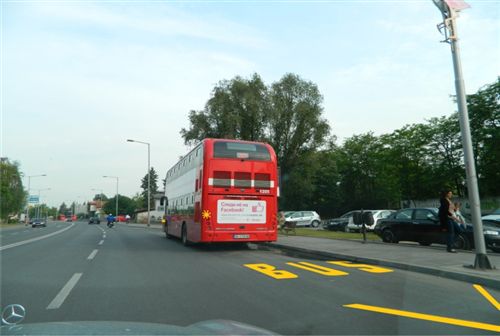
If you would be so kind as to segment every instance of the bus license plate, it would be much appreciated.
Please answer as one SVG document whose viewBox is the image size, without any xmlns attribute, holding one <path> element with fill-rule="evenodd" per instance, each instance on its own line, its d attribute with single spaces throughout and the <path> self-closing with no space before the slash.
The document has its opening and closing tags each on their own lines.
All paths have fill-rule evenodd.
<svg viewBox="0 0 500 336">
<path fill-rule="evenodd" d="M 250 238 L 250 235 L 248 234 L 236 234 L 232 237 L 235 239 L 246 239 Z"/>
</svg>

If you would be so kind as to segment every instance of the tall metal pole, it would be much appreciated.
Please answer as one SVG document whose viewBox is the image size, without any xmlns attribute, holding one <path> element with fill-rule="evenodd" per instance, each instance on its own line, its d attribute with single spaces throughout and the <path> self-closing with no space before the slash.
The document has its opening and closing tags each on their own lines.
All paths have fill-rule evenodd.
<svg viewBox="0 0 500 336">
<path fill-rule="evenodd" d="M 127 139 L 127 142 L 132 142 L 144 144 L 148 146 L 148 169 L 147 173 L 148 183 L 147 189 L 148 187 L 147 194 L 147 209 L 148 213 L 147 224 L 148 228 L 150 225 L 150 203 L 151 199 L 150 190 L 150 143 L 131 139 Z"/>
<path fill-rule="evenodd" d="M 39 175 L 34 175 L 28 176 L 28 195 L 28 201 L 26 205 L 25 223 L 26 227 L 28 225 L 29 209 L 29 205 L 30 187 L 30 181 L 31 177 L 39 177 L 48 176 L 45 174 L 41 174 Z"/>
<path fill-rule="evenodd" d="M 116 216 L 118 216 L 118 206 L 119 190 L 118 192 L 119 179 L 120 178 L 116 177 Z"/>
<path fill-rule="evenodd" d="M 148 213 L 147 225 L 149 228 L 150 224 L 150 203 L 151 199 L 150 190 L 150 145 L 151 144 L 147 143 L 148 149 L 148 199 L 147 203 Z"/>
<path fill-rule="evenodd" d="M 458 15 L 458 11 L 469 6 L 462 2 L 459 8 L 451 8 L 446 1 L 433 0 L 436 5 L 443 14 L 444 22 L 443 27 L 448 30 L 449 34 L 446 41 L 450 43 L 454 70 L 457 101 L 462 142 L 466 172 L 466 176 L 474 233 L 474 239 L 476 255 L 473 267 L 481 269 L 491 269 L 493 268 L 487 256 L 483 232 L 483 228 L 481 216 L 480 201 L 473 151 L 470 129 L 470 125 L 466 100 L 465 88 L 462 71 L 456 21 Z"/>
</svg>

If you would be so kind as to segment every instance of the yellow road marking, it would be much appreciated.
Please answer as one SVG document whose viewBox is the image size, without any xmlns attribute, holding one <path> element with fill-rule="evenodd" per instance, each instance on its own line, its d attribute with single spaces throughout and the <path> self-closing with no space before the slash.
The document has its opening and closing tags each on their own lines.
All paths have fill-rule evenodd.
<svg viewBox="0 0 500 336">
<path fill-rule="evenodd" d="M 298 278 L 298 276 L 297 275 L 292 273 L 285 270 L 276 270 L 276 267 L 273 266 L 268 264 L 261 263 L 259 264 L 244 264 L 244 266 L 251 269 L 266 275 L 275 279 L 281 280 L 282 279 L 289 279 Z"/>
<path fill-rule="evenodd" d="M 306 270 L 312 272 L 327 276 L 339 276 L 348 275 L 348 273 L 338 270 L 306 262 L 302 262 L 296 263 L 289 262 L 285 264 L 295 267 Z"/>
<path fill-rule="evenodd" d="M 326 263 L 347 267 L 356 268 L 362 271 L 368 272 L 371 273 L 386 273 L 393 272 L 393 270 L 386 268 L 371 265 L 365 264 L 354 264 L 350 262 L 346 261 L 329 261 Z"/>
<path fill-rule="evenodd" d="M 487 292 L 482 286 L 475 284 L 472 286 L 481 294 L 498 310 L 500 310 L 500 303 Z"/>
<path fill-rule="evenodd" d="M 344 305 L 344 307 L 363 310 L 386 314 L 400 316 L 417 319 L 460 326 L 491 331 L 500 332 L 500 325 L 496 325 L 465 320 L 451 318 L 419 313 L 374 306 L 367 305 L 361 304 L 351 304 L 347 305 Z"/>
</svg>

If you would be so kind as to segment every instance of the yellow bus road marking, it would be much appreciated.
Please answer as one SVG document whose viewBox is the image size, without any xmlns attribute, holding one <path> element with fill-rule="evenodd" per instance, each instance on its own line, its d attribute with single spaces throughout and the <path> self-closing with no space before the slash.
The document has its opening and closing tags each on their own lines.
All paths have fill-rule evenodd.
<svg viewBox="0 0 500 336">
<path fill-rule="evenodd" d="M 487 292 L 482 286 L 475 284 L 472 286 L 482 295 L 498 310 L 500 310 L 500 303 Z"/>
<path fill-rule="evenodd" d="M 386 314 L 399 316 L 417 319 L 424 320 L 446 324 L 454 325 L 496 332 L 500 332 L 500 325 L 496 325 L 465 320 L 451 318 L 433 315 L 412 312 L 381 307 L 361 304 L 351 304 L 347 305 L 344 305 L 344 307 L 363 310 Z"/>
<path fill-rule="evenodd" d="M 339 276 L 348 275 L 348 273 L 338 270 L 306 262 L 302 262 L 296 263 L 289 262 L 285 264 L 295 267 L 326 276 Z"/>
<path fill-rule="evenodd" d="M 259 264 L 244 264 L 244 266 L 251 269 L 261 273 L 278 280 L 298 278 L 298 276 L 297 275 L 292 273 L 285 270 L 276 270 L 276 267 L 267 264 L 261 263 Z"/>
<path fill-rule="evenodd" d="M 371 273 L 386 273 L 393 272 L 393 270 L 386 268 L 371 265 L 365 264 L 355 264 L 348 261 L 327 261 L 327 263 L 341 266 L 345 267 L 356 268 L 362 271 L 368 272 Z"/>
</svg>

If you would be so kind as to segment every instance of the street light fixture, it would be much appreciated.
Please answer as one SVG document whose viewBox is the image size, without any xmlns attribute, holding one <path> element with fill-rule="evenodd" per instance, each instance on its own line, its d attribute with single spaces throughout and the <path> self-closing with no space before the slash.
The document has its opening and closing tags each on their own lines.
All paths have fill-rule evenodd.
<svg viewBox="0 0 500 336">
<path fill-rule="evenodd" d="M 25 223 L 26 227 L 28 224 L 28 218 L 29 212 L 28 214 L 29 207 L 29 203 L 30 185 L 30 181 L 32 177 L 44 177 L 48 175 L 44 174 L 40 174 L 38 175 L 34 175 L 28 176 L 28 201 L 26 206 Z"/>
<path fill-rule="evenodd" d="M 116 180 L 116 211 L 115 216 L 118 216 L 118 189 L 119 181 L 119 177 L 113 176 L 103 176 L 103 178 L 115 178 Z"/>
<path fill-rule="evenodd" d="M 471 136 L 469 119 L 467 107 L 465 89 L 461 65 L 460 53 L 458 41 L 457 25 L 456 20 L 460 11 L 470 7 L 468 4 L 461 0 L 433 0 L 433 2 L 442 14 L 443 18 L 443 22 L 438 25 L 439 32 L 444 32 L 445 38 L 443 42 L 450 43 L 455 77 L 455 84 L 460 126 L 464 156 L 467 185 L 470 199 L 476 256 L 473 268 L 486 269 L 491 269 L 493 268 L 488 259 L 486 252 L 481 215 L 480 202 L 474 159 Z"/>
<path fill-rule="evenodd" d="M 151 199 L 150 190 L 150 143 L 146 142 L 139 141 L 137 140 L 127 139 L 127 142 L 133 142 L 147 145 L 148 149 L 148 165 L 147 174 L 148 178 L 147 193 L 147 208 L 148 212 L 147 225 L 149 228 L 150 224 L 150 203 Z"/>
</svg>

